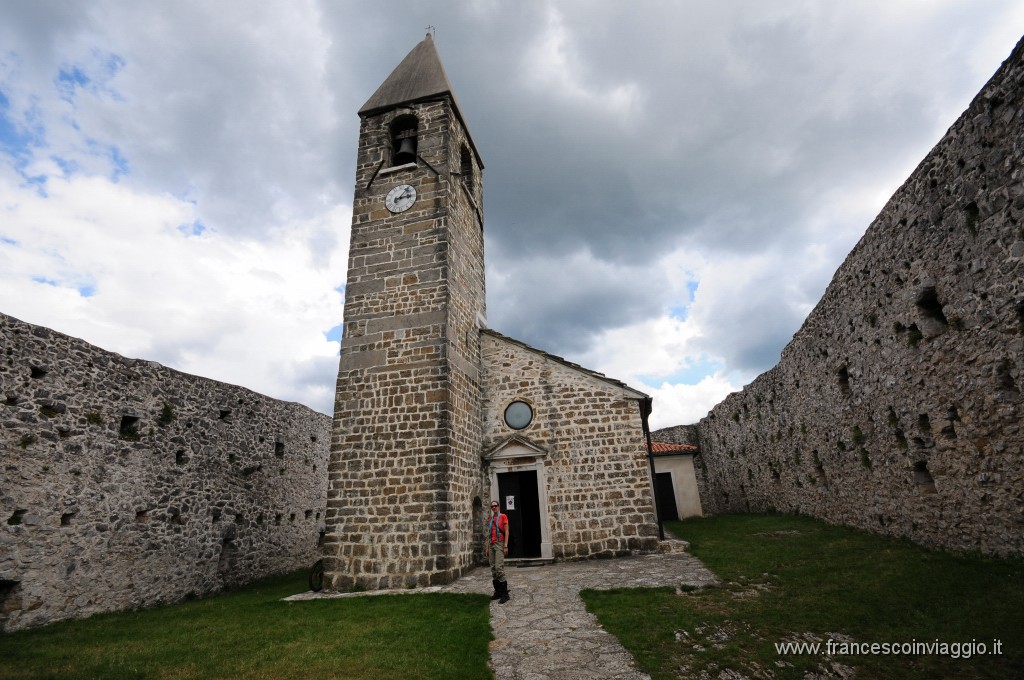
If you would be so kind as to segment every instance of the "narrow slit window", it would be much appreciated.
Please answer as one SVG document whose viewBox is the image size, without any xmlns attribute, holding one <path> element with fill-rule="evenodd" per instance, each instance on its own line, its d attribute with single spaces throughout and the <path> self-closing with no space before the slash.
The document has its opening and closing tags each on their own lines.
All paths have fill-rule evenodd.
<svg viewBox="0 0 1024 680">
<path fill-rule="evenodd" d="M 460 161 L 460 170 L 461 178 L 466 187 L 472 195 L 474 177 L 472 155 L 468 146 L 463 145 L 461 150 Z"/>
</svg>

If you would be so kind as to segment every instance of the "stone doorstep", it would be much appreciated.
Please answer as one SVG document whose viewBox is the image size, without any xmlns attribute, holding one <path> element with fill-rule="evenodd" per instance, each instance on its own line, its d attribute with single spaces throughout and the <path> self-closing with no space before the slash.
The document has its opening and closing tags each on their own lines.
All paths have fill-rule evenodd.
<svg viewBox="0 0 1024 680">
<path fill-rule="evenodd" d="M 552 558 L 507 558 L 504 562 L 506 566 L 518 568 L 522 568 L 542 566 L 554 564 L 555 560 Z"/>
<path fill-rule="evenodd" d="M 658 554 L 674 554 L 687 553 L 689 546 L 689 542 L 681 539 L 672 538 L 659 541 L 656 551 L 634 551 L 629 554 L 633 555 Z M 554 564 L 558 561 L 553 558 L 506 558 L 505 563 L 508 567 L 523 568 L 542 566 Z"/>
<path fill-rule="evenodd" d="M 551 562 L 541 559 L 508 560 L 509 566 L 552 564 L 550 569 L 527 570 L 510 575 L 512 598 L 507 605 L 490 604 L 490 624 L 495 638 L 489 645 L 489 666 L 498 680 L 520 680 L 538 678 L 614 678 L 618 680 L 641 680 L 650 677 L 636 670 L 633 659 L 612 635 L 606 633 L 587 612 L 577 594 L 581 588 L 634 588 L 676 586 L 682 582 L 701 587 L 717 580 L 695 557 L 681 554 L 688 543 L 680 540 L 668 540 L 659 544 L 659 550 L 622 558 Z M 490 571 L 483 566 L 471 570 L 449 585 L 410 589 L 348 593 L 302 593 L 285 599 L 290 601 L 340 597 L 357 597 L 442 592 L 491 594 Z"/>
</svg>

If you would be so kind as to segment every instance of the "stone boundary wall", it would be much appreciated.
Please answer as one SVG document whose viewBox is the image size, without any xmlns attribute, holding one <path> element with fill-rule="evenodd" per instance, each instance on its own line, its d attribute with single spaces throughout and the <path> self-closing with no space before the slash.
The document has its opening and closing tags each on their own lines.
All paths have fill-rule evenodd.
<svg viewBox="0 0 1024 680">
<path fill-rule="evenodd" d="M 1024 40 L 885 207 L 835 274 L 824 296 L 782 354 L 781 363 L 720 403 L 699 423 L 700 447 L 709 475 L 701 494 L 705 512 L 776 511 L 804 514 L 889 535 L 903 536 L 925 545 L 1003 555 L 1024 554 L 1024 429 L 1021 422 L 1024 342 Z"/>
<path fill-rule="evenodd" d="M 679 425 L 659 429 L 651 432 L 652 440 L 675 444 L 681 444 L 699 446 L 699 433 L 697 425 Z"/>
<path fill-rule="evenodd" d="M 318 539 L 326 508 L 326 471 L 331 418 L 298 404 L 277 401 L 236 386 L 181 373 L 152 362 L 128 359 L 51 330 L 0 314 L 0 628 L 6 631 L 104 612 L 137 608 L 203 596 L 270 575 L 311 566 L 319 558 Z"/>
</svg>

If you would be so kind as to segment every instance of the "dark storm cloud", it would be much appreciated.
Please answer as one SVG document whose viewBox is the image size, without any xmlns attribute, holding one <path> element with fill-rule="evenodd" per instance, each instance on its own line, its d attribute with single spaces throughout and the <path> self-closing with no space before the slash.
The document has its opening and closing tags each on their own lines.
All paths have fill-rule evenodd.
<svg viewBox="0 0 1024 680">
<path fill-rule="evenodd" d="M 489 318 L 496 329 L 599 370 L 606 364 L 644 376 L 670 376 L 696 361 L 748 375 L 767 369 L 820 295 L 833 272 L 883 203 L 958 115 L 1024 31 L 1024 12 L 1011 0 L 827 3 L 797 0 L 690 3 L 596 0 L 353 3 L 324 0 L 211 3 L 194 0 L 160 4 L 96 0 L 89 3 L 0 3 L 0 114 L 22 146 L 0 166 L 0 184 L 27 230 L 40 197 L 18 184 L 28 177 L 49 177 L 66 199 L 44 201 L 60 223 L 81 218 L 88 195 L 114 195 L 130 218 L 112 220 L 110 205 L 83 220 L 103 228 L 89 247 L 105 254 L 117 242 L 141 246 L 141 232 L 127 223 L 148 225 L 152 248 L 165 231 L 198 239 L 177 252 L 217 246 L 190 265 L 203 280 L 229 262 L 239 291 L 227 326 L 202 318 L 207 300 L 189 298 L 191 275 L 159 294 L 188 312 L 169 338 L 155 319 L 150 328 L 126 307 L 104 297 L 114 287 L 143 288 L 120 259 L 113 279 L 99 259 L 80 258 L 84 280 L 97 280 L 98 293 L 88 299 L 89 317 L 107 313 L 109 337 L 135 336 L 150 358 L 186 363 L 209 355 L 211 365 L 261 363 L 272 352 L 278 357 L 261 381 L 288 383 L 277 394 L 317 394 L 318 405 L 328 402 L 335 371 L 329 369 L 322 333 L 339 325 L 337 296 L 317 297 L 342 285 L 349 202 L 353 187 L 359 108 L 430 26 L 484 164 Z M 263 259 L 257 269 L 282 272 L 282 285 L 271 284 L 280 319 L 269 329 L 255 290 L 267 284 L 243 263 Z M 284 370 L 296 333 L 274 334 L 291 323 L 307 330 L 295 371 Z M 316 315 L 303 308 L 309 298 L 317 298 Z M 82 314 L 76 297 L 64 313 Z"/>
<path fill-rule="evenodd" d="M 780 157 L 789 158 L 834 130 L 813 134 L 800 125 L 807 142 L 778 134 L 777 120 L 794 121 L 791 109 L 801 104 L 785 93 L 764 97 L 764 91 L 785 85 L 759 64 L 764 56 L 754 51 L 724 51 L 734 40 L 743 48 L 749 38 L 730 38 L 727 27 L 712 26 L 712 30 L 727 31 L 716 51 L 681 48 L 713 18 L 693 22 L 681 11 L 629 12 L 603 5 L 580 16 L 567 10 L 566 29 L 572 35 L 566 78 L 596 95 L 591 99 L 568 96 L 565 84 L 552 79 L 533 84 L 539 64 L 527 58 L 548 29 L 548 14 L 535 4 L 533 14 L 514 11 L 486 16 L 470 13 L 433 19 L 442 27 L 437 42 L 486 164 L 488 233 L 510 257 L 572 252 L 585 246 L 601 258 L 621 262 L 650 257 L 716 220 L 729 224 L 713 232 L 711 241 L 728 248 L 754 248 L 771 231 L 791 228 L 801 197 L 784 184 L 794 174 L 778 168 Z M 375 44 L 375 55 L 374 79 L 366 79 L 360 90 L 369 94 L 397 60 L 395 52 Z M 630 86 L 640 101 L 635 108 L 616 116 L 599 96 Z M 720 59 L 729 58 L 751 83 L 734 84 L 721 69 Z M 424 23 L 438 11 L 419 11 Z M 395 25 L 391 13 L 381 25 Z"/>
<path fill-rule="evenodd" d="M 410 4 L 397 14 L 390 5 L 356 9 L 328 4 L 324 11 L 339 31 L 347 23 L 361 23 L 368 39 L 335 46 L 360 76 L 350 108 L 359 106 L 420 36 L 416 26 L 437 25 L 436 42 L 486 165 L 486 205 L 490 271 L 507 273 L 511 281 L 529 271 L 528 283 L 490 285 L 490 319 L 511 334 L 557 352 L 586 350 L 597 333 L 679 303 L 655 286 L 643 293 L 620 282 L 583 286 L 564 285 L 565 279 L 587 280 L 570 258 L 583 250 L 607 265 L 640 267 L 679 247 L 701 252 L 709 259 L 827 240 L 849 218 L 816 219 L 829 192 L 865 193 L 884 179 L 892 190 L 952 121 L 935 117 L 964 86 L 964 69 L 943 62 L 949 52 L 935 49 L 933 34 L 953 43 L 971 39 L 963 6 L 941 5 L 919 14 L 874 4 L 858 10 L 807 4 L 726 3 L 475 3 L 456 6 Z M 732 355 L 744 367 L 768 368 L 801 319 L 781 284 L 786 275 L 777 272 L 762 300 L 739 294 L 738 320 L 771 319 L 771 330 L 744 334 L 731 329 L 723 337 L 755 336 Z M 804 286 L 821 293 L 838 259 Z"/>
<path fill-rule="evenodd" d="M 568 257 L 521 258 L 517 261 L 505 259 L 499 252 L 496 265 L 491 266 L 488 281 L 489 324 L 495 329 L 542 349 L 558 353 L 576 354 L 584 352 L 591 345 L 595 328 L 615 328 L 658 315 L 660 307 L 659 297 L 650 293 L 661 281 L 661 277 L 647 272 L 644 267 L 610 265 L 584 253 Z M 503 268 L 514 261 L 510 269 Z"/>
</svg>

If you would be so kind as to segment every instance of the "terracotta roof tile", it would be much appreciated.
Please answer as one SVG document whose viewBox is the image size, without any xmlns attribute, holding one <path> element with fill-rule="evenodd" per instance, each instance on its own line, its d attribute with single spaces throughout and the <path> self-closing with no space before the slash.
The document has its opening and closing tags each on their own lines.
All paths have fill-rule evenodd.
<svg viewBox="0 0 1024 680">
<path fill-rule="evenodd" d="M 698 447 L 690 444 L 681 444 L 656 441 L 652 441 L 652 451 L 654 455 L 680 454 L 685 453 L 698 453 Z"/>
</svg>

